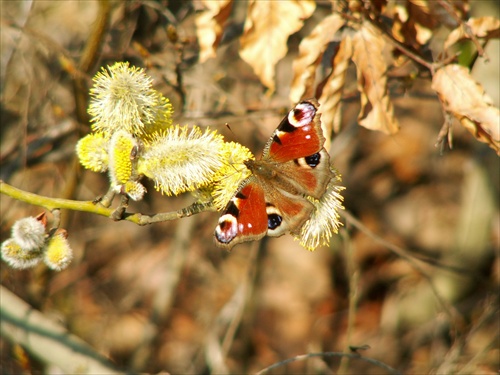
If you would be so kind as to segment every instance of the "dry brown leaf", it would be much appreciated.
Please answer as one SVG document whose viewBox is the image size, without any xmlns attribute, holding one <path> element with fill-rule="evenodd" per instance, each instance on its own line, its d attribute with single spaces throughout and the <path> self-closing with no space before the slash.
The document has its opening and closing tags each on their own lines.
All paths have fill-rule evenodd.
<svg viewBox="0 0 500 375">
<path fill-rule="evenodd" d="M 250 0 L 249 7 L 242 37 L 240 39 L 241 46 L 240 53 L 241 58 L 249 64 L 265 86 L 273 92 L 275 87 L 274 76 L 274 72 L 276 64 L 287 52 L 287 40 L 290 35 L 300 29 L 303 24 L 303 20 L 309 17 L 315 9 L 315 2 L 308 0 L 294 0 L 264 1 Z"/>
<path fill-rule="evenodd" d="M 332 131 L 339 132 L 341 123 L 341 108 L 340 106 L 346 74 L 352 54 L 352 41 L 351 37 L 346 35 L 341 42 L 333 60 L 333 68 L 323 87 L 319 101 L 321 104 L 322 118 L 322 122 L 325 128 L 326 134 L 325 135 L 327 140 L 330 140 L 330 135 Z"/>
<path fill-rule="evenodd" d="M 200 48 L 200 53 L 199 60 L 201 63 L 210 58 L 215 57 L 215 51 L 221 39 L 223 30 L 224 24 L 230 14 L 233 2 L 232 0 L 202 0 L 201 3 L 206 10 L 198 14 L 195 19 L 196 31 Z"/>
<path fill-rule="evenodd" d="M 485 93 L 483 87 L 472 78 L 468 69 L 462 66 L 455 64 L 450 64 L 436 71 L 432 80 L 432 89 L 437 92 L 446 110 L 459 120 L 464 127 L 470 132 L 480 141 L 486 143 L 500 155 L 500 112 L 498 108 L 493 106 L 491 98 Z"/>
<path fill-rule="evenodd" d="M 394 115 L 394 109 L 387 90 L 387 72 L 388 66 L 384 56 L 387 44 L 383 36 L 380 31 L 372 26 L 369 22 L 365 21 L 360 30 L 356 32 L 352 39 L 353 45 L 353 54 L 352 58 L 357 67 L 358 89 L 361 95 L 361 109 L 358 118 L 359 124 L 371 130 L 379 130 L 388 134 L 393 134 L 397 132 L 399 128 L 398 122 Z"/>
<path fill-rule="evenodd" d="M 457 42 L 464 39 L 471 37 L 470 33 L 478 38 L 483 38 L 487 39 L 496 38 L 500 37 L 500 20 L 494 17 L 489 16 L 485 17 L 475 18 L 470 18 L 465 24 L 469 29 L 467 32 L 462 25 L 453 30 L 448 36 L 444 44 L 444 48 L 446 49 Z"/>
<path fill-rule="evenodd" d="M 428 43 L 430 39 L 433 35 L 433 31 L 442 24 L 442 19 L 446 19 L 450 17 L 446 10 L 435 1 L 408 0 L 410 1 L 391 1 L 384 10 L 384 16 L 393 20 L 392 25 L 392 35 L 399 41 L 418 50 L 424 45 Z"/>
<path fill-rule="evenodd" d="M 321 21 L 312 31 L 307 37 L 302 40 L 299 46 L 299 54 L 293 63 L 294 78 L 290 90 L 290 98 L 292 102 L 299 102 L 304 96 L 307 97 L 313 96 L 312 92 L 316 74 L 316 70 L 328 45 L 334 38 L 338 30 L 345 24 L 345 20 L 338 14 L 332 14 Z"/>
</svg>

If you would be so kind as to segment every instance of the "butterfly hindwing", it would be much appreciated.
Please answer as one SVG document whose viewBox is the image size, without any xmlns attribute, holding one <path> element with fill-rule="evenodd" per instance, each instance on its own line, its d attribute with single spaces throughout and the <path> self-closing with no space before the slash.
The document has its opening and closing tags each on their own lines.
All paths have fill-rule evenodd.
<svg viewBox="0 0 500 375">
<path fill-rule="evenodd" d="M 267 235 L 277 237 L 289 232 L 294 232 L 296 229 L 301 227 L 309 218 L 314 208 L 312 204 L 307 199 L 303 198 L 292 197 L 273 187 L 266 190 L 266 200 L 269 200 L 266 204 L 267 221 L 268 221 Z"/>
<path fill-rule="evenodd" d="M 267 232 L 268 221 L 266 210 L 265 194 L 261 186 L 257 184 L 255 178 L 250 177 L 248 181 L 235 195 L 228 204 L 223 214 L 220 218 L 215 233 L 216 243 L 221 246 L 230 248 L 240 242 L 252 240 L 257 240 L 263 237 Z"/>
</svg>

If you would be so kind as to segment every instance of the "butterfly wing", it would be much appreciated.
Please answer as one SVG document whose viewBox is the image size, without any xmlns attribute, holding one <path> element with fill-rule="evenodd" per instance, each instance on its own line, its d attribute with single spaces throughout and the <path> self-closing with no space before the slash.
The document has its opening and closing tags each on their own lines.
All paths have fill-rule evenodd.
<svg viewBox="0 0 500 375">
<path fill-rule="evenodd" d="M 283 119 L 268 142 L 264 150 L 262 159 L 271 162 L 285 162 L 312 155 L 320 151 L 323 147 L 325 140 L 322 132 L 320 120 L 320 115 L 317 111 L 319 104 L 316 99 L 310 99 L 298 103 Z"/>
<path fill-rule="evenodd" d="M 263 188 L 259 185 L 254 177 L 250 177 L 242 187 L 229 202 L 223 214 L 219 219 L 215 232 L 215 240 L 217 245 L 230 249 L 238 243 L 246 241 L 257 240 L 266 235 L 268 227 L 268 217 L 267 217 L 265 196 Z"/>
<path fill-rule="evenodd" d="M 279 188 L 272 184 L 264 184 L 263 186 L 265 194 L 267 221 L 267 235 L 277 237 L 289 232 L 294 232 L 304 224 L 310 217 L 314 207 L 307 199 L 301 196 L 293 195 Z"/>
<path fill-rule="evenodd" d="M 311 196 L 318 199 L 322 196 L 331 178 L 329 156 L 323 145 L 325 141 L 322 131 L 318 110 L 319 104 L 316 99 L 308 99 L 297 104 L 283 119 L 268 142 L 264 150 L 262 160 L 268 163 L 276 169 L 277 180 L 286 180 L 288 184 L 294 187 L 292 191 L 305 196 Z"/>
<path fill-rule="evenodd" d="M 215 233 L 215 240 L 218 245 L 229 249 L 241 242 L 259 239 L 266 235 L 279 236 L 287 232 L 295 232 L 309 219 L 314 207 L 307 197 L 311 196 L 319 199 L 323 195 L 327 185 L 331 178 L 329 156 L 323 146 L 325 140 L 321 130 L 320 115 L 316 112 L 319 104 L 314 98 L 298 103 L 282 121 L 267 144 L 263 152 L 262 160 L 245 162 L 246 166 L 252 171 L 252 175 L 230 201 L 219 221 Z"/>
<path fill-rule="evenodd" d="M 276 170 L 275 185 L 278 189 L 286 191 L 294 194 L 298 197 L 310 196 L 319 199 L 323 196 L 329 182 L 333 175 L 330 170 L 330 156 L 324 148 L 312 155 L 292 160 L 284 163 L 274 164 Z"/>
<path fill-rule="evenodd" d="M 280 236 L 302 225 L 310 216 L 314 206 L 304 198 L 298 199 L 274 187 L 271 183 L 263 182 L 252 176 L 231 200 L 220 218 L 215 231 L 215 241 L 218 246 L 229 249 L 238 243 L 260 239 L 266 235 L 273 236 Z"/>
</svg>

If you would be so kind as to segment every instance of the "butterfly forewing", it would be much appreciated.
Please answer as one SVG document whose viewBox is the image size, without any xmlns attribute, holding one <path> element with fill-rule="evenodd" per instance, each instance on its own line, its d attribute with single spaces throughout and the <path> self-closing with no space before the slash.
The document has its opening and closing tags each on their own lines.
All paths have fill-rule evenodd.
<svg viewBox="0 0 500 375">
<path fill-rule="evenodd" d="M 271 161 L 284 162 L 311 155 L 319 152 L 322 148 L 325 140 L 322 133 L 320 122 L 320 115 L 317 113 L 318 103 L 314 98 L 300 103 L 293 109 L 288 114 L 281 122 L 266 146 L 263 155 L 263 159 L 268 159 Z"/>
</svg>

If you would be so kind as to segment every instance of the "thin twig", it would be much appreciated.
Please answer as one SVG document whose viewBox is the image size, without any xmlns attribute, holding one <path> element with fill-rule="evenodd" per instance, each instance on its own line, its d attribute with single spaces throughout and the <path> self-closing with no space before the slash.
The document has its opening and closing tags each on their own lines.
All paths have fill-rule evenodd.
<svg viewBox="0 0 500 375">
<path fill-rule="evenodd" d="M 468 275 L 471 277 L 475 277 L 470 273 L 470 269 L 468 269 L 443 263 L 436 259 L 419 254 L 413 253 L 382 238 L 372 232 L 358 220 L 349 212 L 346 210 L 342 210 L 340 215 L 351 222 L 351 224 L 383 246 L 387 248 L 396 254 L 406 259 L 410 258 L 411 259 L 418 260 L 429 265 L 451 272 L 463 275 Z"/>
<path fill-rule="evenodd" d="M 112 188 L 110 188 L 106 194 L 97 198 L 93 201 L 95 204 L 99 203 L 100 204 L 104 207 L 109 208 L 116 194 L 115 190 Z"/>
<path fill-rule="evenodd" d="M 363 233 L 371 238 L 376 242 L 380 244 L 404 259 L 427 280 L 428 283 L 438 302 L 441 306 L 450 320 L 451 323 L 454 319 L 458 319 L 459 315 L 454 307 L 447 301 L 441 295 L 434 284 L 431 276 L 416 262 L 417 258 L 409 254 L 408 251 L 381 238 L 372 232 L 366 227 L 362 223 L 346 210 L 340 214 L 343 216 L 354 226 Z M 458 321 L 456 325 L 459 325 Z"/>
<path fill-rule="evenodd" d="M 440 154 L 442 155 L 446 144 L 445 141 L 447 142 L 449 148 L 451 149 L 453 148 L 452 137 L 452 123 L 451 114 L 443 109 L 444 113 L 444 121 L 442 126 L 438 134 L 437 140 L 434 147 L 440 147 Z"/>
<path fill-rule="evenodd" d="M 174 45 L 175 59 L 175 67 L 176 83 L 172 84 L 166 77 L 163 77 L 164 81 L 172 87 L 179 94 L 181 101 L 181 106 L 183 110 L 185 110 L 186 98 L 186 94 L 184 86 L 183 72 L 182 65 L 184 58 L 184 53 L 185 47 L 187 43 L 185 39 L 178 36 L 177 29 L 174 24 L 169 24 L 167 28 L 167 35 L 169 39 Z"/>
<path fill-rule="evenodd" d="M 443 9 L 462 27 L 465 33 L 472 41 L 476 47 L 477 51 L 479 55 L 484 57 L 486 61 L 490 61 L 479 41 L 472 31 L 469 25 L 460 18 L 452 4 L 446 0 L 437 0 L 438 4 L 440 4 Z"/>
<path fill-rule="evenodd" d="M 351 240 L 347 231 L 345 231 L 344 240 L 346 252 L 347 273 L 349 281 L 349 297 L 348 317 L 345 348 L 346 353 L 352 348 L 351 340 L 354 329 L 359 293 L 358 294 L 359 277 L 360 273 L 356 266 L 356 263 L 354 259 L 354 251 Z M 338 371 L 339 374 L 347 373 L 350 365 L 350 357 L 342 357 Z"/>
<path fill-rule="evenodd" d="M 452 368 L 459 374 L 469 374 L 473 373 L 474 367 L 490 350 L 494 349 L 498 341 L 499 334 L 493 335 L 492 340 L 484 346 L 482 350 L 478 350 L 476 354 L 464 365 L 460 371 L 453 365 L 456 364 L 458 358 L 462 357 L 467 345 L 475 341 L 474 339 L 480 329 L 484 327 L 485 324 L 491 323 L 493 319 L 497 319 L 498 315 L 498 301 L 493 298 L 490 300 L 486 299 L 481 315 L 466 335 L 459 337 L 459 339 L 455 341 L 452 347 L 442 360 L 442 362 L 435 372 L 436 374 L 445 373 L 449 373 Z"/>
<path fill-rule="evenodd" d="M 259 247 L 257 246 L 252 246 L 249 254 L 247 263 L 246 264 L 247 268 L 245 271 L 245 277 L 242 281 L 242 284 L 244 296 L 240 306 L 238 306 L 237 312 L 229 324 L 222 343 L 223 354 L 226 356 L 229 351 L 237 330 L 241 323 L 245 309 L 244 308 L 248 303 L 253 293 L 254 285 L 256 276 L 257 258 Z"/>
<path fill-rule="evenodd" d="M 123 217 L 128 207 L 129 202 L 129 198 L 127 195 L 123 194 L 121 195 L 120 196 L 120 202 L 118 206 L 119 207 L 116 207 L 111 216 L 112 219 L 116 221 L 120 221 Z"/>
<path fill-rule="evenodd" d="M 83 137 L 85 132 L 84 129 L 88 129 L 89 119 L 87 109 L 89 98 L 89 91 L 87 77 L 93 70 L 100 56 L 110 22 L 112 7 L 112 2 L 109 0 L 100 0 L 97 15 L 87 39 L 78 63 L 78 71 L 84 74 L 72 75 L 72 79 L 73 94 L 75 102 L 75 112 L 78 123 L 86 125 L 85 127 L 80 127 L 80 136 Z M 70 163 L 71 167 L 65 179 L 66 183 L 61 193 L 62 198 L 72 199 L 75 198 L 82 176 L 82 168 L 75 154 Z M 66 226 L 70 220 L 70 213 L 63 212 L 61 221 L 61 225 Z"/>
<path fill-rule="evenodd" d="M 426 68 L 432 72 L 433 70 L 433 63 L 426 60 L 415 51 L 413 51 L 408 48 L 402 43 L 396 39 L 394 37 L 391 32 L 387 30 L 385 26 L 377 19 L 381 16 L 376 13 L 376 19 L 370 17 L 369 10 L 375 11 L 375 7 L 372 7 L 370 1 L 368 1 L 369 9 L 363 8 L 364 12 L 364 19 L 374 25 L 382 34 L 391 45 L 410 58 L 414 61 Z"/>
<path fill-rule="evenodd" d="M 390 373 L 396 375 L 403 374 L 395 369 L 380 361 L 368 357 L 364 357 L 356 353 L 330 352 L 324 352 L 320 353 L 312 353 L 301 355 L 296 356 L 274 364 L 263 369 L 256 373 L 256 375 L 261 375 L 267 373 L 271 370 L 284 365 L 297 361 L 303 361 L 315 357 L 347 357 L 351 359 L 355 359 L 367 362 L 376 366 L 384 369 Z"/>
<path fill-rule="evenodd" d="M 78 63 L 78 70 L 81 74 L 73 76 L 73 87 L 75 102 L 76 115 L 79 123 L 87 125 L 89 123 L 87 111 L 89 90 L 88 89 L 86 76 L 92 72 L 99 58 L 109 25 L 110 21 L 112 6 L 111 1 L 107 0 L 100 0 L 98 3 L 98 12 L 87 39 Z"/>
</svg>

